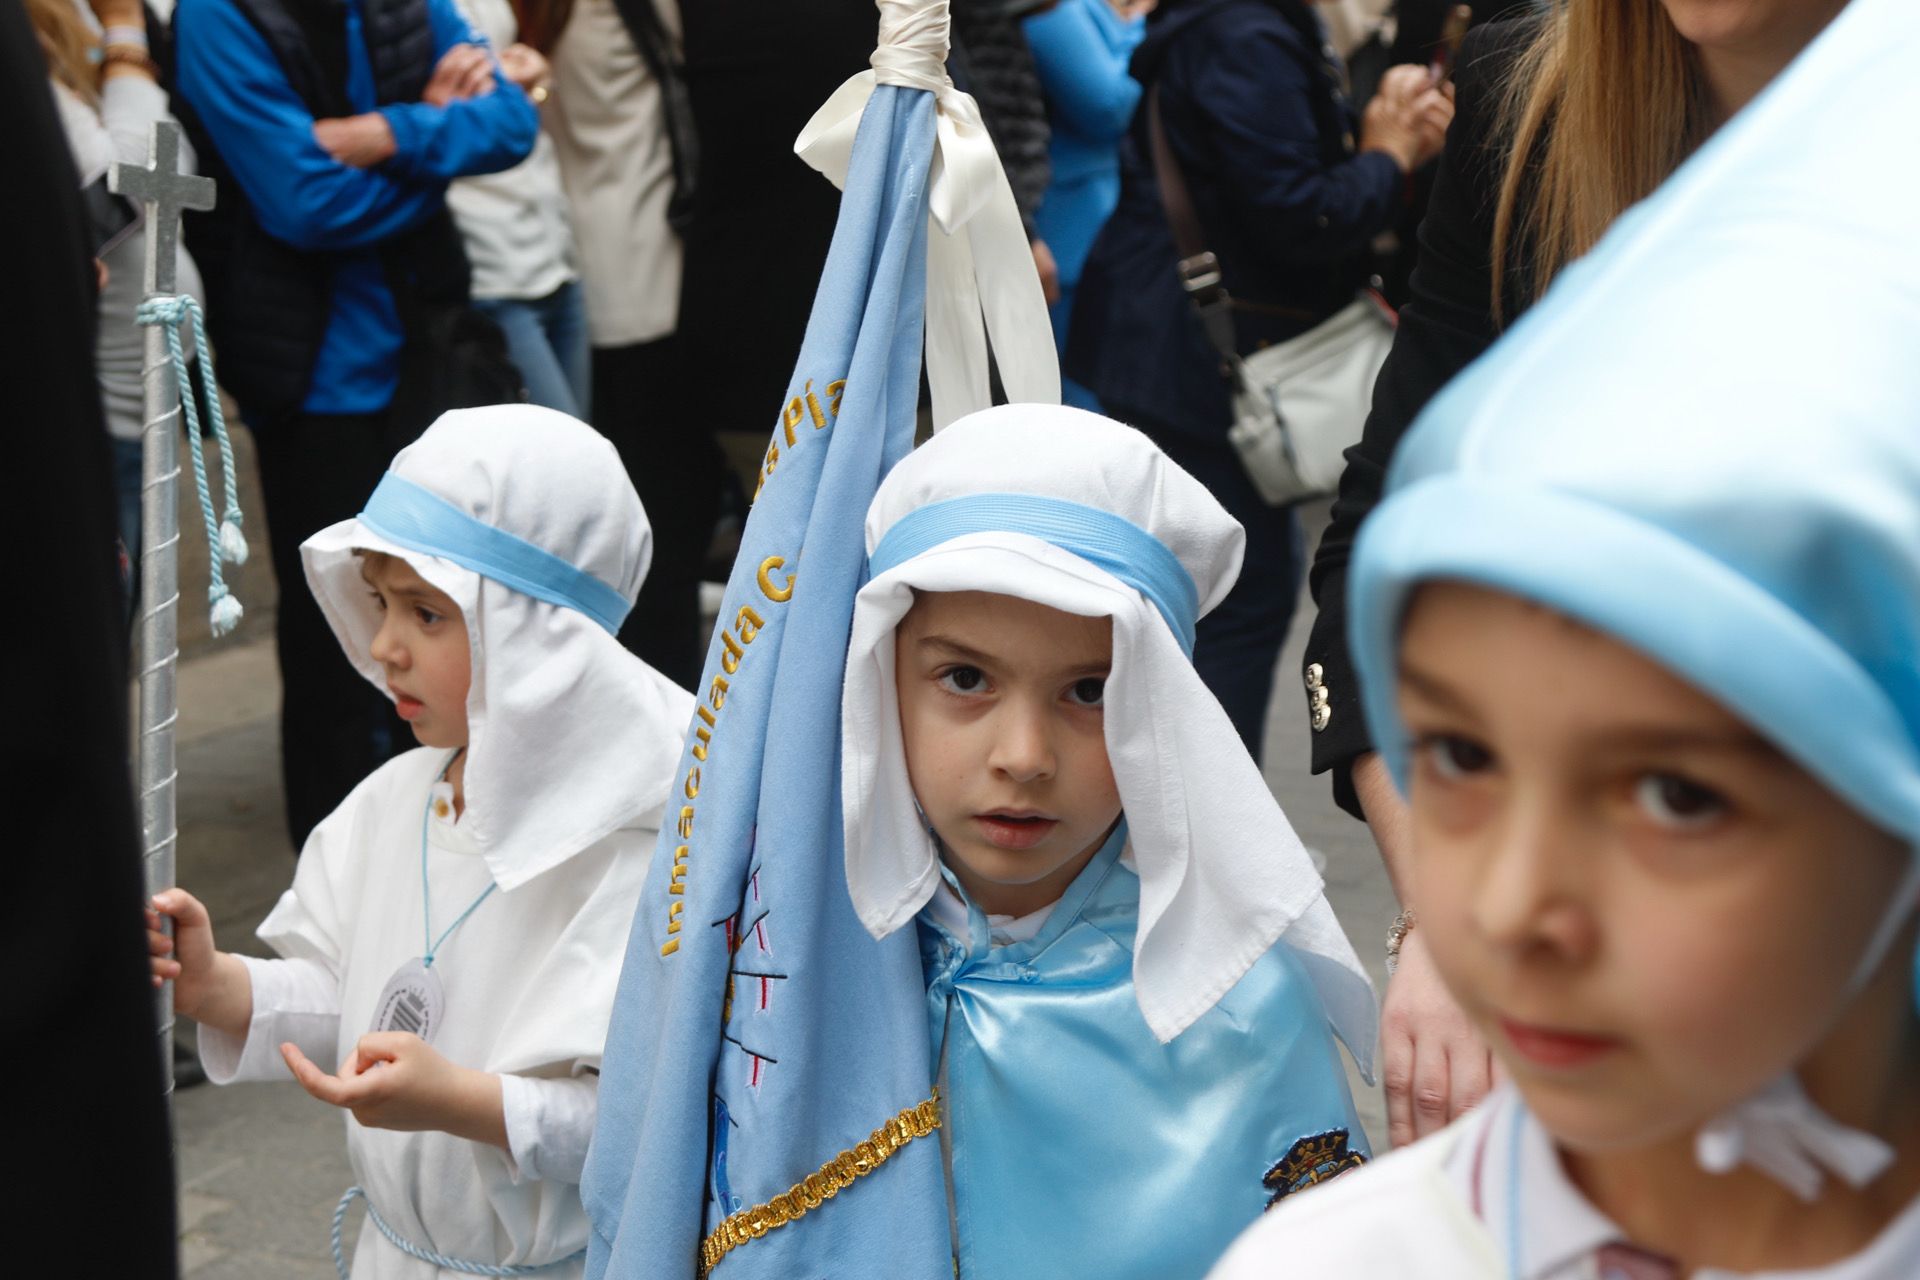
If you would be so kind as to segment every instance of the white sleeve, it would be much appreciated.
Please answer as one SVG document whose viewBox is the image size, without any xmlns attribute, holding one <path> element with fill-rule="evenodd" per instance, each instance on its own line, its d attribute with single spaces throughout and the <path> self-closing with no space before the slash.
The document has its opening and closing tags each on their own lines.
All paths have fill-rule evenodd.
<svg viewBox="0 0 1920 1280">
<path fill-rule="evenodd" d="M 102 86 L 100 112 L 104 126 L 110 135 L 116 160 L 144 166 L 149 162 L 148 151 L 151 125 L 157 122 L 174 120 L 166 91 L 152 80 L 142 76 L 124 75 L 108 78 Z M 179 140 L 179 163 L 182 173 L 197 172 L 197 156 L 183 130 Z"/>
<path fill-rule="evenodd" d="M 509 1143 L 507 1157 L 513 1183 L 537 1179 L 576 1184 L 581 1180 L 587 1149 L 597 1114 L 598 1073 L 562 1079 L 534 1078 L 503 1072 L 501 1079 L 503 1116 Z"/>
<path fill-rule="evenodd" d="M 198 1032 L 199 1055 L 209 1080 L 214 1083 L 291 1079 L 278 1045 L 290 1041 L 324 1070 L 333 1070 L 338 1049 L 340 1008 L 337 981 L 327 965 L 312 959 L 267 959 L 239 956 L 248 971 L 252 987 L 252 1015 L 245 1036 L 236 1036 L 205 1025 Z"/>
</svg>

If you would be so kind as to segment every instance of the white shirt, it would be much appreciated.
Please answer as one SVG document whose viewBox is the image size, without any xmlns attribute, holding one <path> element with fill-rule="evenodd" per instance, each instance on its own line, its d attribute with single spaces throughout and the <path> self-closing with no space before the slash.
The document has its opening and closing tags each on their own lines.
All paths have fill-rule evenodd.
<svg viewBox="0 0 1920 1280">
<path fill-rule="evenodd" d="M 433 1047 L 455 1063 L 501 1075 L 509 1151 L 440 1133 L 369 1129 L 346 1115 L 349 1156 L 371 1204 L 401 1237 L 463 1261 L 535 1265 L 567 1256 L 586 1245 L 588 1226 L 577 1186 L 596 1110 L 598 1072 L 626 938 L 658 832 L 626 827 L 510 891 L 495 890 L 439 948 L 433 965 L 445 988 L 445 1014 Z M 393 972 L 425 951 L 421 859 L 424 815 L 434 937 L 440 935 L 493 881 L 485 861 L 451 815 L 428 807 L 447 753 L 420 748 L 391 761 L 364 781 L 308 838 L 294 883 L 259 930 L 284 961 L 249 961 L 255 996 L 252 1022 L 243 1041 L 203 1027 L 200 1044 L 211 1080 L 288 1079 L 276 1045 L 289 1040 L 330 1071 L 371 1027 L 378 998 Z M 435 1280 L 438 1268 L 409 1258 L 372 1229 L 362 1231 L 352 1264 L 355 1280 Z M 578 1277 L 579 1264 L 547 1274 Z"/>
<path fill-rule="evenodd" d="M 576 277 L 573 233 L 554 144 L 543 128 L 526 160 L 503 172 L 461 178 L 450 185 L 446 199 L 460 228 L 471 267 L 471 292 L 475 298 L 541 299 Z M 517 23 L 509 0 L 456 0 L 459 8 L 498 51 L 518 40 Z"/>
<path fill-rule="evenodd" d="M 1597 1210 L 1568 1178 L 1545 1130 L 1525 1114 L 1511 1085 L 1500 1088 L 1483 1105 L 1446 1129 L 1333 1182 L 1288 1199 L 1243 1234 L 1207 1280 L 1253 1280 L 1294 1275 L 1403 1276 L 1425 1280 L 1601 1280 L 1595 1255 L 1600 1246 L 1623 1241 L 1622 1233 Z M 1828 1266 L 1801 1270 L 1737 1273 L 1715 1268 L 1694 1270 L 1688 1280 L 1911 1280 L 1920 1273 L 1920 1205 L 1917 1198 L 1864 1251 Z M 1517 1160 L 1521 1266 L 1512 1266 L 1509 1215 Z"/>
<path fill-rule="evenodd" d="M 986 916 L 990 945 L 997 947 L 1030 941 L 1040 933 L 1058 900 L 1022 917 L 990 913 Z M 933 921 L 957 938 L 969 939 L 971 926 L 967 904 L 953 887 L 943 879 L 923 911 Z"/>
<path fill-rule="evenodd" d="M 134 312 L 144 297 L 145 234 L 143 213 L 103 257 L 109 276 L 97 302 L 96 371 L 109 433 L 120 440 L 140 439 L 144 422 L 144 330 L 135 323 Z M 105 80 L 97 110 L 58 81 L 51 82 L 69 147 L 74 156 L 83 188 L 102 178 L 114 161 L 144 166 L 148 163 L 149 129 L 154 122 L 173 120 L 165 90 L 143 76 L 119 75 Z M 201 276 L 184 242 L 179 244 L 176 262 L 177 292 L 204 300 Z M 186 173 L 196 172 L 196 156 L 184 132 L 180 139 L 180 170 Z M 191 332 L 182 335 L 187 353 L 192 358 Z"/>
<path fill-rule="evenodd" d="M 591 339 L 597 347 L 625 346 L 665 338 L 676 329 L 682 266 L 681 240 L 665 223 L 673 188 L 672 153 L 665 126 L 661 87 L 641 57 L 611 0 L 579 0 L 554 50 L 552 91 L 543 118 L 552 138 L 573 215 Z M 653 0 L 664 27 L 677 40 L 680 14 L 674 0 Z"/>
</svg>

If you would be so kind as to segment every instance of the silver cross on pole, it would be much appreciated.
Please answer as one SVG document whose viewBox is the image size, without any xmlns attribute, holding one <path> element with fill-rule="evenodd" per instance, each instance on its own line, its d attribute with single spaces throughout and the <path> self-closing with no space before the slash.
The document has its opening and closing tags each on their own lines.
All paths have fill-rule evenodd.
<svg viewBox="0 0 1920 1280">
<path fill-rule="evenodd" d="M 147 326 L 144 338 L 143 382 L 145 402 L 142 456 L 142 541 L 137 652 L 139 699 L 137 779 L 148 895 L 174 885 L 177 836 L 175 726 L 177 719 L 178 570 L 179 530 L 177 499 L 180 396 L 192 394 L 191 387 L 176 387 L 165 334 L 158 325 Z M 145 293 L 148 298 L 174 294 L 181 214 L 185 210 L 213 208 L 215 182 L 180 170 L 180 126 L 170 120 L 152 124 L 148 167 L 117 163 L 109 171 L 109 189 L 143 203 L 146 227 Z M 170 983 L 159 993 L 159 1045 L 168 1095 L 172 1093 L 172 992 Z"/>
</svg>

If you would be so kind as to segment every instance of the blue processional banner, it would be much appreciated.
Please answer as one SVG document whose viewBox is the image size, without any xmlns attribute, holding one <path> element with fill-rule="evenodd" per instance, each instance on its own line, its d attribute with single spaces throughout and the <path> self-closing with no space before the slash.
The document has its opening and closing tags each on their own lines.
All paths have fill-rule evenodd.
<svg viewBox="0 0 1920 1280">
<path fill-rule="evenodd" d="M 839 792 L 840 698 L 853 597 L 865 579 L 863 519 L 881 478 L 912 447 L 926 301 L 927 201 L 937 122 L 933 93 L 880 85 L 859 122 L 836 231 L 793 380 L 767 449 L 754 505 L 710 645 L 687 746 L 626 954 L 599 1090 L 599 1118 L 581 1190 L 592 1222 L 588 1277 L 690 1277 L 717 1266 L 740 1280 L 858 1274 L 925 1280 L 951 1276 L 949 1232 L 915 930 L 874 941 L 854 915 L 845 884 Z"/>
</svg>

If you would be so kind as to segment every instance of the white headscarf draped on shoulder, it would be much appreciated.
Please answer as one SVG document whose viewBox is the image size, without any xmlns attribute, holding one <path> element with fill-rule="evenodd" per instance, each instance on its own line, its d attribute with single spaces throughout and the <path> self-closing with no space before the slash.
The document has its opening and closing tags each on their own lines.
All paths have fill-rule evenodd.
<svg viewBox="0 0 1920 1280">
<path fill-rule="evenodd" d="M 993 591 L 1079 615 L 1112 619 L 1113 656 L 1104 699 L 1106 743 L 1127 821 L 1130 852 L 1142 884 L 1133 978 L 1140 1007 L 1156 1038 L 1169 1042 L 1207 1011 L 1282 936 L 1305 960 L 1337 1032 L 1369 1072 L 1376 1030 L 1373 991 L 1324 896 L 1323 882 L 1220 705 L 1191 666 L 1194 623 L 1225 596 L 1240 570 L 1245 534 L 1208 491 L 1137 431 L 1096 415 L 1058 406 L 1002 406 L 961 419 L 900 463 L 882 485 L 869 512 L 865 535 L 874 576 L 856 600 L 844 692 L 843 797 L 848 883 L 857 913 L 881 937 L 911 921 L 939 884 L 938 854 L 907 777 L 896 692 L 894 631 L 919 591 Z"/>
<path fill-rule="evenodd" d="M 479 847 L 498 886 L 509 891 L 624 827 L 658 825 L 691 709 L 691 696 L 623 648 L 615 636 L 649 570 L 651 527 L 614 447 L 587 425 L 553 410 L 518 404 L 450 411 L 397 457 L 361 514 L 313 535 L 302 546 L 307 580 L 354 667 L 385 693 L 388 682 L 369 651 L 381 618 L 354 551 L 380 552 L 403 560 L 456 603 L 463 613 L 472 653 L 463 829 Z"/>
</svg>

